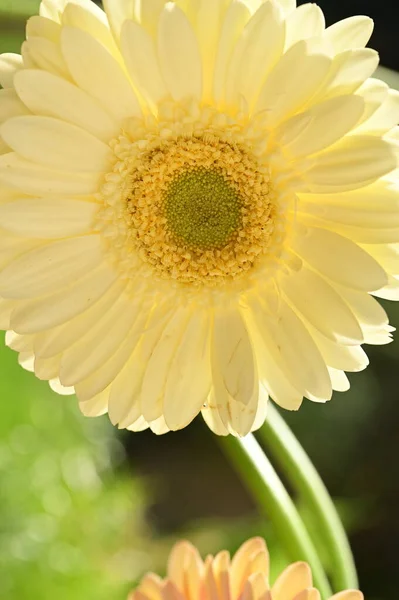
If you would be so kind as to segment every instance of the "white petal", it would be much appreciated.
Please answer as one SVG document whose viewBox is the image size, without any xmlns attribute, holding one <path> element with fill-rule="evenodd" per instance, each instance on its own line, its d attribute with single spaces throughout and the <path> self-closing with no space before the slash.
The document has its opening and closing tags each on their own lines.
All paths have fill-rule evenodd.
<svg viewBox="0 0 399 600">
<path fill-rule="evenodd" d="M 25 159 L 40 163 L 46 166 L 67 171 L 100 172 L 109 170 L 111 152 L 108 146 L 87 132 L 75 126 L 50 117 L 32 116 L 23 116 L 10 119 L 0 127 L 0 133 L 6 143 Z"/>
<path fill-rule="evenodd" d="M 230 308 L 216 313 L 213 327 L 212 356 L 213 370 L 220 372 L 221 380 L 229 395 L 235 400 L 247 405 L 253 395 L 256 384 L 255 375 L 255 359 L 248 331 L 238 308 Z"/>
<path fill-rule="evenodd" d="M 374 26 L 373 20 L 365 16 L 353 16 L 337 22 L 326 29 L 325 37 L 333 46 L 334 50 L 336 53 L 355 48 L 360 48 L 365 47 L 372 34 Z"/>
<path fill-rule="evenodd" d="M 170 430 L 178 430 L 189 424 L 200 411 L 208 396 L 211 388 L 210 336 L 210 323 L 209 312 L 200 310 L 194 312 L 191 316 L 172 362 L 168 373 L 165 391 L 164 410 L 165 421 Z"/>
<path fill-rule="evenodd" d="M 11 328 L 17 332 L 26 334 L 39 332 L 64 323 L 88 309 L 107 291 L 117 278 L 115 271 L 106 264 L 90 272 L 86 277 L 82 278 L 68 288 L 67 290 L 63 289 L 51 295 L 34 300 L 20 303 L 13 312 L 11 320 Z"/>
<path fill-rule="evenodd" d="M 308 99 L 312 97 L 321 85 L 331 64 L 331 60 L 328 56 L 321 54 L 311 54 L 307 41 L 301 41 L 294 45 L 279 61 L 266 80 L 260 94 L 256 109 L 260 111 L 265 111 L 265 115 L 270 123 L 274 126 L 283 119 L 290 116 L 304 105 Z"/>
<path fill-rule="evenodd" d="M 61 356 L 57 356 L 50 359 L 42 359 L 35 356 L 34 369 L 35 375 L 41 380 L 47 381 L 52 380 L 58 376 Z"/>
<path fill-rule="evenodd" d="M 51 195 L 56 194 L 62 196 L 88 195 L 97 193 L 102 178 L 102 174 L 93 172 L 85 173 L 76 173 L 46 168 L 21 158 L 15 153 L 0 156 L 0 180 L 23 191 L 28 194 Z"/>
<path fill-rule="evenodd" d="M 184 308 L 178 308 L 164 330 L 148 361 L 141 392 L 142 411 L 144 418 L 148 421 L 152 421 L 157 419 L 163 414 L 164 396 L 164 391 L 170 368 L 183 336 L 189 317 L 188 311 Z"/>
<path fill-rule="evenodd" d="M 64 289 L 65 294 L 69 293 L 67 287 L 99 265 L 103 259 L 102 241 L 98 235 L 92 235 L 78 238 L 73 238 L 45 245 L 22 255 L 3 270 L 0 275 L 0 293 L 7 298 L 22 299 L 51 294 L 60 289 Z"/>
<path fill-rule="evenodd" d="M 313 193 L 322 192 L 342 191 L 361 187 L 371 183 L 396 168 L 397 161 L 393 149 L 386 141 L 370 136 L 352 136 L 346 138 L 340 143 L 329 149 L 317 157 L 317 163 L 306 174 L 306 178 Z"/>
<path fill-rule="evenodd" d="M 158 55 L 164 80 L 173 98 L 178 101 L 190 97 L 201 99 L 202 91 L 202 68 L 200 52 L 195 34 L 190 23 L 182 10 L 172 3 L 167 3 L 160 16 L 158 36 Z"/>
<path fill-rule="evenodd" d="M 13 83 L 14 77 L 17 71 L 22 68 L 23 64 L 21 56 L 17 54 L 7 53 L 0 55 L 0 85 L 4 88 L 13 88 Z"/>
<path fill-rule="evenodd" d="M 167 95 L 167 90 L 161 73 L 155 46 L 154 39 L 140 25 L 133 21 L 129 20 L 124 23 L 121 34 L 121 50 L 129 73 L 133 81 L 142 95 L 149 101 L 155 104 Z"/>
<path fill-rule="evenodd" d="M 308 3 L 298 7 L 296 10 L 291 12 L 286 21 L 286 39 L 285 48 L 287 49 L 300 40 L 320 36 L 324 33 L 325 23 L 324 16 L 322 11 L 316 4 Z"/>
<path fill-rule="evenodd" d="M 84 91 L 61 78 L 44 71 L 30 69 L 19 72 L 15 79 L 15 88 L 23 103 L 35 114 L 45 116 L 58 118 L 86 130 L 104 141 L 108 141 L 116 135 L 119 129 L 118 124 L 113 121 L 108 113 Z"/>
<path fill-rule="evenodd" d="M 336 291 L 322 278 L 312 271 L 304 267 L 297 273 L 293 273 L 281 279 L 281 287 L 287 296 L 292 306 L 329 339 L 348 345 L 357 345 L 363 342 L 363 335 L 359 323 L 347 305 Z"/>
<path fill-rule="evenodd" d="M 289 154 L 295 157 L 307 156 L 322 150 L 336 142 L 356 126 L 364 111 L 364 100 L 358 96 L 348 95 L 330 99 L 316 105 L 284 122 L 276 132 L 276 136 Z"/>
<path fill-rule="evenodd" d="M 240 0 L 230 3 L 227 9 L 219 35 L 219 41 L 218 48 L 216 52 L 215 62 L 214 87 L 214 97 L 217 102 L 222 102 L 225 98 L 227 70 L 233 51 L 243 29 L 250 18 L 250 13 L 246 5 Z"/>
<path fill-rule="evenodd" d="M 79 200 L 72 200 L 60 198 L 56 200 L 48 198 L 30 198 L 2 204 L 0 206 L 0 223 L 2 227 L 16 234 L 33 238 L 43 238 L 52 239 L 88 233 L 93 227 L 94 218 L 98 211 L 98 204 Z"/>
<path fill-rule="evenodd" d="M 226 85 L 226 100 L 229 105 L 235 105 L 239 100 L 241 94 L 245 97 L 251 107 L 255 105 L 258 95 L 268 73 L 277 62 L 283 52 L 285 36 L 285 26 L 281 12 L 275 3 L 268 1 L 255 13 L 245 28 L 235 48 L 228 71 Z"/>
<path fill-rule="evenodd" d="M 140 116 L 141 112 L 137 98 L 125 74 L 117 62 L 105 48 L 88 34 L 76 28 L 70 27 L 64 27 L 62 32 L 61 45 L 64 58 L 73 77 L 78 86 L 87 92 L 94 98 L 111 114 L 116 118 L 123 120 L 130 117 Z"/>
<path fill-rule="evenodd" d="M 377 290 L 384 286 L 387 280 L 385 272 L 372 257 L 361 248 L 348 239 L 333 232 L 315 228 L 308 228 L 306 232 L 299 234 L 293 242 L 294 249 L 301 256 L 313 267 L 325 276 L 347 287 L 367 292 Z"/>
</svg>

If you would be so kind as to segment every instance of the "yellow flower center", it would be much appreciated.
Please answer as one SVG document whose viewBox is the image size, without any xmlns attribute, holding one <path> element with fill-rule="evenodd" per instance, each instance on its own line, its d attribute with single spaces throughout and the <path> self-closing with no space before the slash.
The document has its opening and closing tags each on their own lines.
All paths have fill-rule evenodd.
<svg viewBox="0 0 399 600">
<path fill-rule="evenodd" d="M 268 167 L 259 162 L 238 126 L 216 127 L 202 122 L 192 123 L 188 122 L 154 126 L 151 122 L 141 129 L 137 123 L 112 144 L 119 160 L 104 189 L 107 193 L 107 205 L 115 205 L 114 182 L 119 181 L 118 222 L 116 231 L 121 232 L 121 215 L 124 220 L 125 245 L 161 279 L 169 279 L 185 284 L 220 286 L 249 272 L 268 251 L 275 226 L 276 205 Z"/>
</svg>

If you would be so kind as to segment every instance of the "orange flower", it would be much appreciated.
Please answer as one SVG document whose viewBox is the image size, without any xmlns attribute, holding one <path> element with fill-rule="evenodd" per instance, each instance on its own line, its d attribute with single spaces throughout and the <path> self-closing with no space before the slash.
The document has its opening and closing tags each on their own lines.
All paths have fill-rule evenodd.
<svg viewBox="0 0 399 600">
<path fill-rule="evenodd" d="M 137 589 L 133 590 L 127 600 L 302 600 L 320 600 L 320 592 L 313 587 L 310 567 L 304 562 L 297 562 L 286 568 L 279 576 L 273 586 L 269 586 L 269 555 L 264 539 L 254 538 L 243 544 L 232 559 L 227 551 L 222 551 L 216 557 L 208 556 L 204 562 L 195 547 L 188 542 L 184 541 L 177 543 L 171 553 L 168 563 L 167 577 L 163 579 L 154 574 L 146 574 Z M 363 593 L 355 590 L 347 590 L 334 595 L 330 600 L 364 600 Z"/>
</svg>

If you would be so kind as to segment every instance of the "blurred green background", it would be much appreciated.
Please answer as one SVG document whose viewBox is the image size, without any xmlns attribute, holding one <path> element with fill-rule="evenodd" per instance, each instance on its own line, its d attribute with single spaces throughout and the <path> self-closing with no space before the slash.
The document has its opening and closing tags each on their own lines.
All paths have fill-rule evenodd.
<svg viewBox="0 0 399 600">
<path fill-rule="evenodd" d="M 107 417 L 91 420 L 80 415 L 74 398 L 56 396 L 47 385 L 19 368 L 16 354 L 5 348 L 2 338 L 0 352 L 0 597 L 9 600 L 122 600 L 143 572 L 151 569 L 162 573 L 171 544 L 180 537 L 186 537 L 198 544 L 202 553 L 215 552 L 224 546 L 233 551 L 250 535 L 265 535 L 271 548 L 274 574 L 288 562 L 270 524 L 259 518 L 253 503 L 222 454 L 217 441 L 199 419 L 185 431 L 160 438 L 148 433 L 134 434 L 119 432 L 109 424 Z M 366 600 L 398 600 L 399 526 L 399 418 L 398 377 L 399 340 L 390 346 L 367 348 L 372 366 L 365 372 L 351 376 L 352 390 L 346 394 L 335 394 L 332 402 L 324 406 L 306 402 L 298 414 L 284 414 L 312 458 L 337 502 L 350 535 Z M 23 37 L 26 17 L 36 12 L 40 0 L 0 0 L 0 51 L 18 51 Z M 379 76 L 399 89 L 399 78 L 391 71 L 381 69 Z M 399 308 L 392 304 L 388 308 L 393 326 L 399 325 Z M 389 66 L 398 56 L 398 51 L 390 54 L 377 46 Z M 383 33 L 384 22 L 377 22 L 377 41 L 386 39 Z M 332 1 L 326 0 L 319 5 L 332 11 Z M 347 14 L 365 12 L 363 4 Z M 311 528 L 311 514 L 303 513 Z"/>
</svg>

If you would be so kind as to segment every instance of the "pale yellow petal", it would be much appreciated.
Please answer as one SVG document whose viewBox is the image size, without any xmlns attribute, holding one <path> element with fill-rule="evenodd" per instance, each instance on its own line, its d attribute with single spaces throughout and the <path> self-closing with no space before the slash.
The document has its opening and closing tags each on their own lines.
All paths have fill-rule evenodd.
<svg viewBox="0 0 399 600">
<path fill-rule="evenodd" d="M 58 43 L 59 41 L 61 30 L 61 25 L 53 20 L 40 16 L 35 15 L 29 18 L 27 22 L 26 29 L 26 35 L 27 39 L 34 37 L 42 37 L 47 39 L 54 43 Z"/>
<path fill-rule="evenodd" d="M 155 41 L 145 29 L 137 23 L 131 20 L 127 20 L 122 27 L 121 36 L 121 48 L 126 66 L 133 81 L 144 98 L 154 104 L 160 101 L 167 96 L 167 90 L 161 72 L 156 50 Z"/>
<path fill-rule="evenodd" d="M 2 227 L 16 234 L 33 238 L 54 239 L 88 233 L 93 230 L 94 219 L 98 211 L 98 205 L 94 202 L 60 198 L 56 200 L 48 198 L 28 198 L 0 204 L 0 223 Z"/>
<path fill-rule="evenodd" d="M 97 5 L 90 1 L 86 6 L 80 6 L 74 3 L 68 3 L 65 8 L 62 14 L 62 25 L 67 26 L 76 27 L 88 33 L 102 44 L 118 59 L 120 58 L 119 50 L 116 45 L 108 24 L 105 14 Z"/>
<path fill-rule="evenodd" d="M 121 67 L 104 46 L 88 34 L 75 27 L 67 26 L 63 28 L 61 39 L 61 47 L 66 62 L 74 80 L 78 86 L 89 94 L 95 99 L 115 118 L 122 120 L 131 117 L 140 116 L 141 110 L 136 96 L 130 83 Z M 97 66 L 101 64 L 101 70 Z"/>
<path fill-rule="evenodd" d="M 66 64 L 61 52 L 59 44 L 57 44 L 44 37 L 30 37 L 28 41 L 25 44 L 25 49 L 36 68 L 40 68 L 53 74 L 64 78 L 70 81 L 70 75 Z"/>
<path fill-rule="evenodd" d="M 293 273 L 281 279 L 281 287 L 293 307 L 323 334 L 331 340 L 348 345 L 358 345 L 364 342 L 363 334 L 358 321 L 346 303 L 335 289 L 322 277 L 304 266 L 298 273 Z"/>
<path fill-rule="evenodd" d="M 322 11 L 316 4 L 310 3 L 306 3 L 296 9 L 289 14 L 286 20 L 286 35 L 285 48 L 288 49 L 297 42 L 304 39 L 321 36 L 323 34 L 325 26 L 325 19 Z"/>
<path fill-rule="evenodd" d="M 100 265 L 103 260 L 102 243 L 99 236 L 92 235 L 69 239 L 47 244 L 24 254 L 19 258 L 11 262 L 0 274 L 0 292 L 6 298 L 24 299 L 51 294 L 60 289 L 66 288 L 78 279 Z"/>
<path fill-rule="evenodd" d="M 0 89 L 0 124 L 4 122 L 8 119 L 15 117 L 29 114 L 29 111 L 23 103 L 19 99 L 13 87 L 8 89 Z"/>
<path fill-rule="evenodd" d="M 167 3 L 161 13 L 158 34 L 158 54 L 163 78 L 172 97 L 177 101 L 192 97 L 200 100 L 202 95 L 202 63 L 197 39 L 190 23 L 182 10 L 172 3 Z"/>
<path fill-rule="evenodd" d="M 229 4 L 220 30 L 218 47 L 216 52 L 215 61 L 215 70 L 213 87 L 214 89 L 214 95 L 216 102 L 222 102 L 225 98 L 227 70 L 233 51 L 243 29 L 250 18 L 250 12 L 243 1 L 238 0 Z"/>
<path fill-rule="evenodd" d="M 121 428 L 127 428 L 141 416 L 141 389 L 148 362 L 165 329 L 172 315 L 166 307 L 158 308 L 158 306 L 150 316 L 144 334 L 135 350 L 127 362 L 123 369 L 116 378 L 111 387 L 109 405 L 109 412 L 111 421 L 115 424 L 118 423 Z"/>
<path fill-rule="evenodd" d="M 152 421 L 158 418 L 163 414 L 164 406 L 164 393 L 169 371 L 183 336 L 190 315 L 184 307 L 179 307 L 164 330 L 148 362 L 144 378 L 141 392 L 142 402 L 142 411 L 144 418 L 148 421 Z"/>
<path fill-rule="evenodd" d="M 346 138 L 327 151 L 318 155 L 316 164 L 305 175 L 311 192 L 326 192 L 343 191 L 362 187 L 375 181 L 379 178 L 396 168 L 397 161 L 393 147 L 386 141 L 370 136 L 354 136 Z"/>
<path fill-rule="evenodd" d="M 347 392 L 350 388 L 350 383 L 347 377 L 343 371 L 337 370 L 331 367 L 328 367 L 329 374 L 331 379 L 332 387 L 334 391 L 343 392 Z"/>
<path fill-rule="evenodd" d="M 328 278 L 350 288 L 368 292 L 377 290 L 385 285 L 387 280 L 385 272 L 375 260 L 361 248 L 350 240 L 335 233 L 318 228 L 308 228 L 296 237 L 293 246 L 294 250 L 315 269 Z"/>
<path fill-rule="evenodd" d="M 363 48 L 369 40 L 372 34 L 374 26 L 373 20 L 365 16 L 354 16 L 339 21 L 326 29 L 325 33 L 325 37 L 333 46 L 334 50 L 336 53 L 355 48 Z"/>
<path fill-rule="evenodd" d="M 111 153 L 108 146 L 90 134 L 76 126 L 53 118 L 29 115 L 10 119 L 0 127 L 0 134 L 9 146 L 25 159 L 53 168 L 67 171 L 100 172 L 107 171 L 110 165 Z"/>
<path fill-rule="evenodd" d="M 11 53 L 0 54 L 0 85 L 4 88 L 12 88 L 15 74 L 21 69 L 23 65 L 22 58 L 20 55 Z"/>
<path fill-rule="evenodd" d="M 256 108 L 259 111 L 265 111 L 266 122 L 274 126 L 279 123 L 282 119 L 290 116 L 304 105 L 309 98 L 313 96 L 320 87 L 326 76 L 331 60 L 327 55 L 319 54 L 312 54 L 306 41 L 300 41 L 286 52 L 267 78 L 260 93 Z"/>
<path fill-rule="evenodd" d="M 30 69 L 19 72 L 15 79 L 15 87 L 19 97 L 33 114 L 57 118 L 82 128 L 94 135 L 100 139 L 107 142 L 119 132 L 119 124 L 114 121 L 104 108 L 85 92 L 67 81 L 48 72 Z M 2 102 L 0 96 L 0 108 Z"/>
<path fill-rule="evenodd" d="M 73 173 L 62 170 L 51 169 L 34 163 L 19 157 L 16 153 L 10 153 L 0 157 L 0 180 L 29 194 L 36 195 L 36 194 L 45 196 L 55 194 L 62 196 L 88 195 L 97 193 L 101 179 L 101 174 L 95 172 L 77 173 Z"/>
<path fill-rule="evenodd" d="M 128 19 L 133 19 L 136 13 L 139 4 L 139 0 L 103 0 L 104 7 L 115 37 L 117 41 L 119 41 L 120 33 L 124 22 Z"/>
<path fill-rule="evenodd" d="M 364 102 L 361 97 L 352 95 L 344 95 L 327 100 L 318 104 L 286 121 L 276 130 L 275 134 L 280 143 L 285 146 L 285 152 L 295 158 L 308 156 L 325 149 L 341 138 L 357 125 L 364 111 Z"/>
<path fill-rule="evenodd" d="M 128 340 L 128 352 L 117 364 L 121 369 L 139 339 L 139 332 L 134 329 L 134 325 L 140 317 L 141 309 L 133 302 L 128 294 L 122 294 L 97 323 L 87 332 L 83 332 L 79 339 L 63 353 L 60 372 L 60 381 L 66 386 L 75 386 L 92 375 L 96 371 L 104 366 L 122 346 Z M 84 398 L 91 397 L 92 389 L 85 389 Z M 142 322 L 146 321 L 146 315 L 143 315 Z M 129 338 L 132 333 L 132 339 Z M 141 326 L 144 324 L 140 321 Z M 115 368 L 112 363 L 111 367 Z"/>
<path fill-rule="evenodd" d="M 80 279 L 70 286 L 66 295 L 65 288 L 51 295 L 39 298 L 35 300 L 22 302 L 17 305 L 11 317 L 11 328 L 17 332 L 26 334 L 39 332 L 64 323 L 86 310 L 98 300 L 109 288 L 113 284 L 117 277 L 113 269 L 106 264 L 90 272 L 87 276 Z"/>
<path fill-rule="evenodd" d="M 197 310 L 191 316 L 187 324 L 182 338 L 169 370 L 165 389 L 164 414 L 166 423 L 171 430 L 181 429 L 190 423 L 199 413 L 209 394 L 211 387 L 210 335 L 211 323 L 211 317 L 207 311 Z"/>
<path fill-rule="evenodd" d="M 244 96 L 251 108 L 255 105 L 260 91 L 267 75 L 277 62 L 283 52 L 285 36 L 285 29 L 284 22 L 279 6 L 270 1 L 263 4 L 259 10 L 254 14 L 244 29 L 242 34 L 236 45 L 228 70 L 226 84 L 226 103 L 233 105 L 239 100 L 240 95 Z"/>
<path fill-rule="evenodd" d="M 212 343 L 212 361 L 215 369 L 220 372 L 221 380 L 229 395 L 236 400 L 244 404 L 248 404 L 254 392 L 256 384 L 255 367 L 255 358 L 248 330 L 238 308 L 232 307 L 217 312 L 214 319 Z"/>
</svg>

